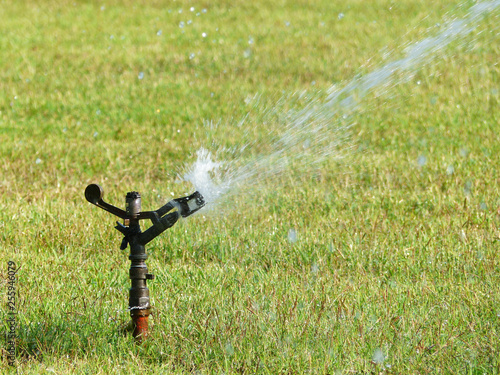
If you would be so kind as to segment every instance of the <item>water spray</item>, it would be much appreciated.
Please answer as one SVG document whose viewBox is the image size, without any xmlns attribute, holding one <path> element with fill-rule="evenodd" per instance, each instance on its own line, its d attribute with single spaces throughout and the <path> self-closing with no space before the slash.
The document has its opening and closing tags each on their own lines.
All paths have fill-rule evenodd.
<svg viewBox="0 0 500 375">
<path fill-rule="evenodd" d="M 500 7 L 500 0 L 475 1 L 463 18 L 451 17 L 450 21 L 443 21 L 436 33 L 430 33 L 425 38 L 398 49 L 403 49 L 403 56 L 389 60 L 381 66 L 364 75 L 357 76 L 341 85 L 333 85 L 327 90 L 325 98 L 303 92 L 296 96 L 282 96 L 274 106 L 259 108 L 261 97 L 257 95 L 249 102 L 262 114 L 261 123 L 273 123 L 277 117 L 286 120 L 285 124 L 277 133 L 277 140 L 270 136 L 266 138 L 266 143 L 255 145 L 268 151 L 243 159 L 243 151 L 251 149 L 254 144 L 250 140 L 229 149 L 224 146 L 211 152 L 201 147 L 197 153 L 197 160 L 189 168 L 184 178 L 196 186 L 201 186 L 203 194 L 209 205 L 224 201 L 224 195 L 255 184 L 267 177 L 273 177 L 284 172 L 303 169 L 309 173 L 311 165 L 317 165 L 332 158 L 341 158 L 348 155 L 353 145 L 350 141 L 350 129 L 356 124 L 351 115 L 361 110 L 363 99 L 372 93 L 384 94 L 395 86 L 409 81 L 420 69 L 440 56 L 452 42 L 464 38 L 475 30 L 483 18 Z M 255 124 L 251 124 L 251 131 L 245 134 L 243 126 L 249 117 L 248 112 L 236 126 L 243 136 L 252 135 Z M 289 101 L 299 99 L 299 106 Z M 230 124 L 231 129 L 225 131 L 233 131 L 236 124 Z M 226 158 L 224 165 L 216 160 Z M 208 123 L 211 129 L 214 124 Z"/>
<path fill-rule="evenodd" d="M 203 207 L 205 202 L 203 197 L 198 191 L 186 197 L 174 199 L 155 211 L 141 211 L 141 197 L 139 193 L 134 191 L 126 194 L 125 211 L 103 201 L 103 190 L 98 184 L 89 184 L 85 190 L 85 198 L 91 203 L 103 209 L 124 220 L 123 224 L 118 222 L 115 228 L 124 235 L 120 248 L 122 251 L 130 245 L 130 253 L 129 257 L 131 264 L 129 275 L 131 282 L 131 287 L 129 293 L 129 309 L 133 325 L 133 335 L 138 344 L 148 337 L 148 320 L 152 308 L 150 304 L 149 290 L 146 281 L 154 279 L 154 275 L 148 272 L 146 264 L 147 254 L 145 250 L 145 245 L 177 222 L 180 217 L 188 217 Z M 142 233 L 139 221 L 144 219 L 151 219 L 152 226 Z"/>
</svg>

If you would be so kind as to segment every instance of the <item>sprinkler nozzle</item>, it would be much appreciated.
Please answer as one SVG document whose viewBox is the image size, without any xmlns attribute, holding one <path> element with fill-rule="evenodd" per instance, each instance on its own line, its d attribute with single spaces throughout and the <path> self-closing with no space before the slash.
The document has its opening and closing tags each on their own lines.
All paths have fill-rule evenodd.
<svg viewBox="0 0 500 375">
<path fill-rule="evenodd" d="M 197 191 L 190 195 L 190 196 L 174 199 L 175 202 L 179 204 L 180 213 L 182 217 L 186 217 L 191 215 L 203 207 L 205 203 L 203 196 Z"/>
</svg>

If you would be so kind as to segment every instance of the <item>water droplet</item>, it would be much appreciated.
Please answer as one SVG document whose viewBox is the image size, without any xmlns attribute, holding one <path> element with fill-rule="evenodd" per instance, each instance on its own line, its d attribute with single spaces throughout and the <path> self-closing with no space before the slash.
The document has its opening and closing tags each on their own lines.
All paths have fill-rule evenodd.
<svg viewBox="0 0 500 375">
<path fill-rule="evenodd" d="M 480 209 L 484 211 L 485 210 L 487 210 L 487 206 L 485 202 L 481 202 L 480 205 Z"/>
<path fill-rule="evenodd" d="M 420 167 L 424 166 L 426 164 L 427 160 L 425 156 L 424 155 L 420 155 L 417 160 L 417 162 L 419 166 Z"/>
<path fill-rule="evenodd" d="M 191 7 L 190 10 L 192 12 L 194 12 L 195 8 L 193 7 Z"/>
<path fill-rule="evenodd" d="M 469 152 L 468 149 L 464 148 L 461 148 L 459 152 L 460 154 L 460 156 L 464 157 L 468 157 L 467 156 Z"/>
<path fill-rule="evenodd" d="M 464 192 L 466 195 L 470 195 L 472 190 L 473 184 L 471 183 L 473 182 L 469 180 L 465 182 L 464 187 Z"/>
<path fill-rule="evenodd" d="M 250 36 L 248 40 L 248 44 L 254 44 L 254 40 L 253 37 Z"/>
<path fill-rule="evenodd" d="M 191 60 L 195 58 L 195 53 L 190 53 L 189 58 Z"/>
<path fill-rule="evenodd" d="M 99 109 L 97 110 L 96 111 L 96 115 L 100 115 L 101 114 L 101 110 Z"/>
<path fill-rule="evenodd" d="M 376 348 L 372 357 L 372 361 L 377 364 L 381 364 L 384 362 L 385 358 L 384 354 L 380 348 Z"/>
<path fill-rule="evenodd" d="M 204 37 L 205 39 L 207 35 L 204 31 L 202 34 L 203 39 Z"/>
<path fill-rule="evenodd" d="M 231 356 L 234 355 L 234 349 L 232 345 L 228 342 L 225 347 L 225 351 L 227 355 Z"/>
<path fill-rule="evenodd" d="M 416 85 L 421 85 L 421 81 L 420 80 L 416 82 L 418 84 Z"/>
<path fill-rule="evenodd" d="M 38 157 L 35 161 L 36 164 L 38 164 L 42 163 L 42 160 L 39 158 Z"/>
<path fill-rule="evenodd" d="M 202 8 L 202 13 L 207 13 L 207 9 L 205 7 L 203 10 Z"/>
<path fill-rule="evenodd" d="M 447 175 L 451 175 L 453 174 L 455 169 L 454 170 L 454 166 L 450 164 L 450 166 L 449 164 L 446 170 Z"/>
<path fill-rule="evenodd" d="M 319 267 L 315 262 L 311 267 L 311 273 L 316 274 L 319 272 Z"/>
<path fill-rule="evenodd" d="M 96 130 L 93 135 L 94 138 L 98 136 L 98 132 Z"/>
<path fill-rule="evenodd" d="M 162 34 L 162 30 L 160 30 L 162 29 L 158 30 L 156 34 L 157 36 L 161 36 Z"/>
<path fill-rule="evenodd" d="M 103 11 L 105 10 L 105 6 L 103 6 L 105 5 L 101 6 L 100 10 Z"/>
<path fill-rule="evenodd" d="M 288 21 L 286 21 L 285 24 L 286 27 L 289 27 L 290 26 L 290 22 Z"/>
<path fill-rule="evenodd" d="M 288 232 L 288 238 L 289 242 L 294 243 L 297 241 L 297 234 L 295 229 L 290 229 Z"/>
<path fill-rule="evenodd" d="M 191 25 L 193 21 L 192 20 L 188 20 L 187 23 L 187 25 Z"/>
<path fill-rule="evenodd" d="M 144 78 L 144 72 L 140 72 L 138 75 L 138 79 L 141 80 Z"/>
<path fill-rule="evenodd" d="M 185 24 L 184 20 L 183 22 L 182 20 L 179 24 L 180 29 L 181 28 L 184 28 Z"/>
<path fill-rule="evenodd" d="M 340 20 L 344 18 L 345 17 L 344 13 L 339 13 L 338 16 L 339 21 Z"/>
<path fill-rule="evenodd" d="M 243 54 L 244 57 L 246 58 L 250 58 L 252 53 L 251 49 L 246 49 Z"/>
</svg>

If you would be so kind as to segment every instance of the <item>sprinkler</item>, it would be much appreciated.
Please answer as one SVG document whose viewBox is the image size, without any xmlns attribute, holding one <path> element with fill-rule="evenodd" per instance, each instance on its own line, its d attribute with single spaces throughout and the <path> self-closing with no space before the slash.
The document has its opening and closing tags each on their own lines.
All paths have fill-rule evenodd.
<svg viewBox="0 0 500 375">
<path fill-rule="evenodd" d="M 91 203 L 115 215 L 124 220 L 123 224 L 118 222 L 115 228 L 124 235 L 120 248 L 123 251 L 130 244 L 130 254 L 131 266 L 129 272 L 129 276 L 131 280 L 131 286 L 129 294 L 129 309 L 133 325 L 133 336 L 139 344 L 148 336 L 148 318 L 151 313 L 151 308 L 147 280 L 154 280 L 154 275 L 149 273 L 145 262 L 147 258 L 145 245 L 177 222 L 180 217 L 187 217 L 202 208 L 205 204 L 203 197 L 198 191 L 186 197 L 174 199 L 155 211 L 141 211 L 141 195 L 137 192 L 130 192 L 125 195 L 125 211 L 103 201 L 103 190 L 98 184 L 89 184 L 85 190 L 85 197 Z M 146 231 L 142 232 L 138 221 L 149 218 L 153 224 Z"/>
</svg>

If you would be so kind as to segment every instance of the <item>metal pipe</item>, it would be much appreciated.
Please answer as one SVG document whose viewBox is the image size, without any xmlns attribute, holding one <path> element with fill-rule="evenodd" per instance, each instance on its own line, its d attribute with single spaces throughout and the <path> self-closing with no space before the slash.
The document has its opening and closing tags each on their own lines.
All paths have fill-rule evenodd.
<svg viewBox="0 0 500 375">
<path fill-rule="evenodd" d="M 139 238 L 141 230 L 138 218 L 137 220 L 138 215 L 141 211 L 141 198 L 139 192 L 129 192 L 126 196 L 126 208 L 127 216 L 131 219 L 128 219 L 128 241 L 130 245 L 130 251 L 129 260 L 131 260 L 131 266 L 129 272 L 129 276 L 131 280 L 131 287 L 129 291 L 129 308 L 134 327 L 133 336 L 139 343 L 148 337 L 148 320 L 151 310 L 149 291 L 146 280 L 155 278 L 149 273 L 145 262 L 147 258 L 144 244 L 140 243 Z"/>
</svg>

